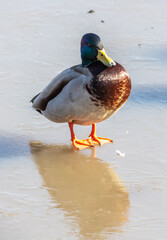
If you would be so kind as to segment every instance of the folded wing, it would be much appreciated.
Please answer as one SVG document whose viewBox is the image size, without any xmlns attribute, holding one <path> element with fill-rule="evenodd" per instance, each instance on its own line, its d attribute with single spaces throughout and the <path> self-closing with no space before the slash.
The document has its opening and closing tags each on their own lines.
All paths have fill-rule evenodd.
<svg viewBox="0 0 167 240">
<path fill-rule="evenodd" d="M 86 75 L 87 73 L 86 69 L 85 69 L 79 65 L 71 68 L 67 69 L 62 72 L 57 76 L 46 86 L 42 92 L 33 97 L 31 101 L 33 104 L 32 106 L 38 111 L 44 111 L 49 101 L 56 97 L 70 81 L 71 81 L 83 74 Z"/>
</svg>

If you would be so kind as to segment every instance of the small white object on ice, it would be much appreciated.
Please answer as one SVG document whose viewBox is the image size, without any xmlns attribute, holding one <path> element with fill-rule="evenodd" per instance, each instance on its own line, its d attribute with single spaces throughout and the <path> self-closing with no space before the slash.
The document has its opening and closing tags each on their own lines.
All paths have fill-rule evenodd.
<svg viewBox="0 0 167 240">
<path fill-rule="evenodd" d="M 116 150 L 117 155 L 123 157 L 125 157 L 125 153 L 122 153 L 118 150 Z"/>
<path fill-rule="evenodd" d="M 128 134 L 128 130 L 124 133 Z"/>
</svg>

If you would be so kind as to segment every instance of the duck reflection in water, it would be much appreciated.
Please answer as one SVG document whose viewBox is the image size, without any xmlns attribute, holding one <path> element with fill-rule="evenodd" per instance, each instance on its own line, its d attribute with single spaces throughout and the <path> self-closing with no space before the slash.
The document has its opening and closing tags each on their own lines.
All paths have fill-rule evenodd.
<svg viewBox="0 0 167 240">
<path fill-rule="evenodd" d="M 127 221 L 127 214 L 129 207 L 129 197 L 128 192 L 115 171 L 111 168 L 109 164 L 105 163 L 101 160 L 93 157 L 89 157 L 79 152 L 75 152 L 67 146 L 45 145 L 41 143 L 32 143 L 31 141 L 30 145 L 33 158 L 43 179 L 43 184 L 47 189 L 53 200 L 56 203 L 55 206 L 65 211 L 65 215 L 72 218 L 79 228 L 80 233 L 82 237 L 89 237 L 85 239 L 106 239 L 105 235 L 116 231 L 120 231 L 119 227 Z"/>
</svg>

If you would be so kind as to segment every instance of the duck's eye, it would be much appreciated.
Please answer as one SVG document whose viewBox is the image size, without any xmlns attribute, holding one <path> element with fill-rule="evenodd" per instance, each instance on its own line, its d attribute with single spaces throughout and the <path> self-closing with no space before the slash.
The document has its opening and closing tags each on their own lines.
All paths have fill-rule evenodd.
<svg viewBox="0 0 167 240">
<path fill-rule="evenodd" d="M 100 55 L 103 57 L 103 54 Z"/>
</svg>

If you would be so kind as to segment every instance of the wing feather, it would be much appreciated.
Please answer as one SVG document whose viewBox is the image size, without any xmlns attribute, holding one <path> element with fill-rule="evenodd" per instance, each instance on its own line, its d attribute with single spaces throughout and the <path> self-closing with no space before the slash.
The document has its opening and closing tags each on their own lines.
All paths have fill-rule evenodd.
<svg viewBox="0 0 167 240">
<path fill-rule="evenodd" d="M 85 69 L 79 65 L 78 65 L 71 68 L 65 70 L 58 75 L 46 86 L 42 92 L 33 97 L 31 101 L 34 104 L 31 106 L 37 110 L 44 111 L 49 101 L 56 97 L 68 83 L 72 80 L 73 80 L 82 74 L 87 75 L 87 71 L 84 71 L 87 69 Z"/>
</svg>

